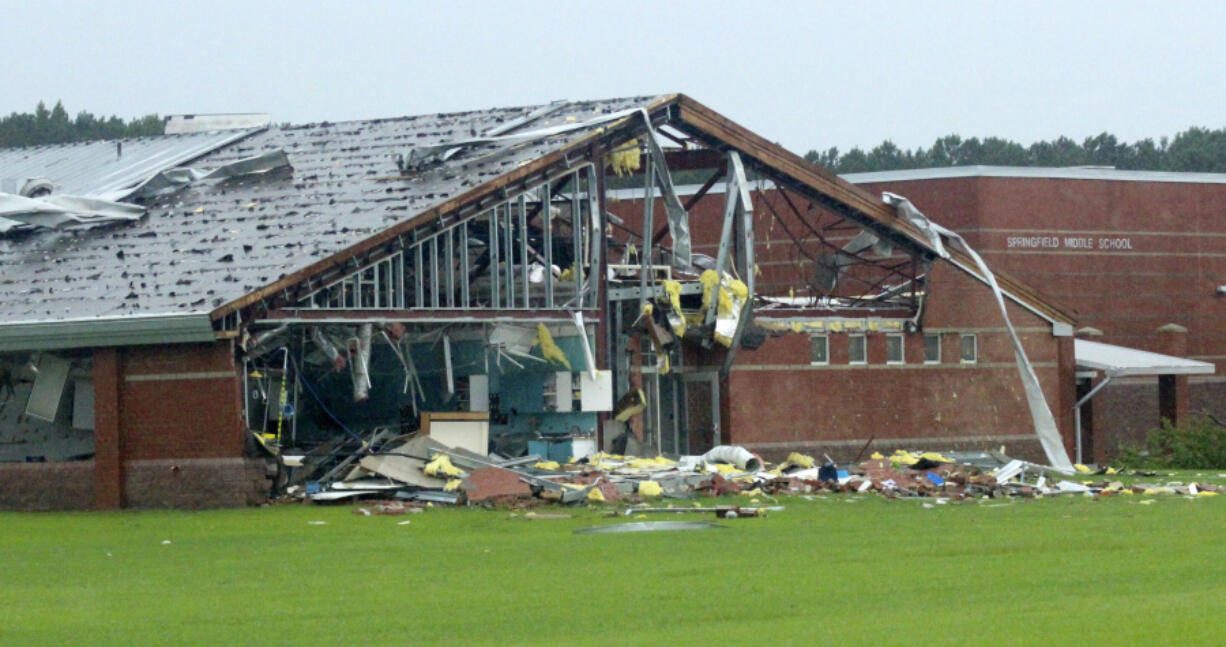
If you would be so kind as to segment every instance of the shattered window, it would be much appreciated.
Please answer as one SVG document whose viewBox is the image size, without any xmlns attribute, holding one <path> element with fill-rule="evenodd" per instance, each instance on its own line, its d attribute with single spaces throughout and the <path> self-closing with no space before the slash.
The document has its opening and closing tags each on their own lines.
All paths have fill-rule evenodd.
<svg viewBox="0 0 1226 647">
<path fill-rule="evenodd" d="M 963 334 L 960 338 L 960 360 L 963 362 L 972 363 L 977 361 L 977 336 L 973 334 Z"/>
<path fill-rule="evenodd" d="M 829 364 L 829 359 L 828 336 L 822 335 L 818 336 L 814 336 L 810 338 L 811 360 L 811 364 Z"/>
<path fill-rule="evenodd" d="M 860 364 L 867 363 L 866 348 L 866 339 L 864 335 L 849 335 L 849 363 L 856 364 Z"/>
<path fill-rule="evenodd" d="M 887 363 L 899 364 L 904 362 L 904 339 L 902 334 L 891 334 L 886 336 L 886 347 Z"/>
<path fill-rule="evenodd" d="M 925 363 L 941 363 L 940 334 L 924 334 L 924 359 Z"/>
</svg>

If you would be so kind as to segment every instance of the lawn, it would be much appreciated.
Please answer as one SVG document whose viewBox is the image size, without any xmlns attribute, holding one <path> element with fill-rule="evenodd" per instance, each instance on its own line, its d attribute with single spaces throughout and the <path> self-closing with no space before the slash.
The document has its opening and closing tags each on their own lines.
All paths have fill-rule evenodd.
<svg viewBox="0 0 1226 647">
<path fill-rule="evenodd" d="M 575 528 L 626 521 L 606 517 L 603 510 L 577 509 L 573 519 L 528 521 L 505 510 L 436 508 L 410 516 L 358 516 L 351 507 L 296 505 L 228 511 L 46 514 L 0 513 L 0 645 L 372 645 L 648 644 L 1017 645 L 1226 644 L 1221 537 L 1226 520 L 1226 495 L 1206 498 L 1119 496 L 1104 501 L 1077 497 L 922 505 L 921 501 L 842 496 L 782 499 L 786 509 L 763 518 L 722 521 L 722 530 L 603 535 L 573 535 Z"/>
</svg>

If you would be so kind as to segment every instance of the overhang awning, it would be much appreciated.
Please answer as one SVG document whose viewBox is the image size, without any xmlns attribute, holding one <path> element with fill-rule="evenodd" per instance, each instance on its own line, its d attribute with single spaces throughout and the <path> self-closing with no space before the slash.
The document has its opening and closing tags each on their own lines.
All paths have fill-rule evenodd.
<svg viewBox="0 0 1226 647">
<path fill-rule="evenodd" d="M 1214 375 L 1216 368 L 1214 364 L 1098 342 L 1081 339 L 1075 339 L 1075 359 L 1078 370 L 1100 370 L 1113 377 L 1170 375 Z"/>
</svg>

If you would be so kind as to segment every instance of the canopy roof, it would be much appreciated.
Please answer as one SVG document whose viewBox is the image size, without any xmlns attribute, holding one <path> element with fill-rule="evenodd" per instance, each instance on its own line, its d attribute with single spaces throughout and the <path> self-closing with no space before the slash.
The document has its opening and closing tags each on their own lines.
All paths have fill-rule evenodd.
<svg viewBox="0 0 1226 647">
<path fill-rule="evenodd" d="M 1206 375 L 1215 373 L 1215 364 L 1082 339 L 1075 339 L 1075 356 L 1077 367 L 1083 369 L 1100 370 L 1111 376 L 1198 375 Z"/>
</svg>

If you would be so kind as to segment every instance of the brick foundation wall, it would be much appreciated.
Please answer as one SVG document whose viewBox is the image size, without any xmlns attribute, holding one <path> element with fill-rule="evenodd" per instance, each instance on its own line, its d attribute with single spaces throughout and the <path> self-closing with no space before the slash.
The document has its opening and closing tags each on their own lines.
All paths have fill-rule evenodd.
<svg viewBox="0 0 1226 647">
<path fill-rule="evenodd" d="M 206 459 L 163 459 L 126 461 L 125 466 L 125 489 L 127 506 L 133 508 L 162 508 L 199 509 L 259 505 L 267 500 L 271 485 L 266 473 L 264 462 L 260 459 L 228 458 L 210 458 Z"/>
<path fill-rule="evenodd" d="M 43 511 L 88 510 L 94 506 L 94 483 L 95 461 L 83 461 L 44 463 L 0 463 L 0 510 Z"/>
</svg>

